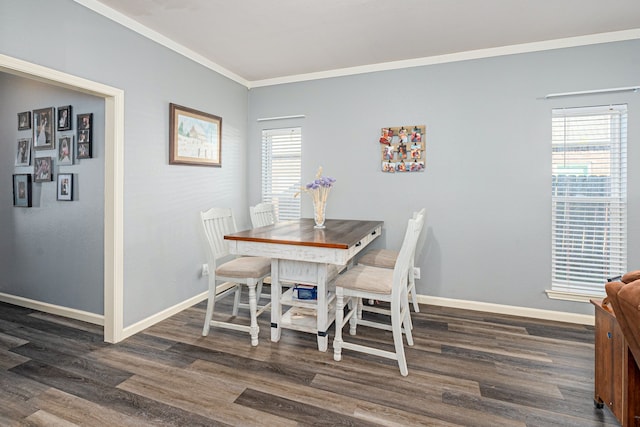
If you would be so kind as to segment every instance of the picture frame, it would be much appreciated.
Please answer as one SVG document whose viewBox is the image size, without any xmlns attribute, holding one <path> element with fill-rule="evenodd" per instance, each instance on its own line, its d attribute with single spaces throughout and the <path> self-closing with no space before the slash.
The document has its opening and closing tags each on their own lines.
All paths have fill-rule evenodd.
<svg viewBox="0 0 640 427">
<path fill-rule="evenodd" d="M 36 157 L 34 161 L 34 182 L 49 182 L 53 180 L 53 162 L 51 157 Z"/>
<path fill-rule="evenodd" d="M 17 140 L 17 146 L 16 159 L 15 166 L 31 166 L 32 138 L 22 138 Z"/>
<path fill-rule="evenodd" d="M 381 168 L 382 172 L 389 173 L 424 172 L 426 163 L 426 140 L 425 142 L 426 125 L 406 125 L 404 126 L 382 128 L 380 133 L 379 142 L 381 157 Z"/>
<path fill-rule="evenodd" d="M 13 203 L 14 207 L 32 207 L 32 191 L 31 174 L 13 174 Z"/>
<path fill-rule="evenodd" d="M 218 116 L 193 109 L 170 103 L 169 150 L 169 164 L 174 164 L 221 167 L 221 150 L 222 118 Z"/>
<path fill-rule="evenodd" d="M 54 109 L 52 106 L 47 108 L 33 110 L 33 145 L 35 150 L 47 150 L 55 148 L 54 143 L 55 145 Z"/>
<path fill-rule="evenodd" d="M 92 129 L 93 115 L 94 114 L 90 113 L 77 114 L 77 139 L 78 143 L 92 143 Z"/>
<path fill-rule="evenodd" d="M 76 159 L 85 159 L 92 158 L 92 137 L 93 117 L 93 113 L 77 114 L 77 128 L 76 151 Z"/>
<path fill-rule="evenodd" d="M 73 174 L 69 173 L 59 173 L 57 176 L 57 200 L 62 201 L 73 201 Z"/>
<path fill-rule="evenodd" d="M 59 138 L 58 143 L 58 156 L 57 160 L 59 166 L 68 165 L 73 165 L 74 153 L 73 135 L 66 135 Z"/>
<path fill-rule="evenodd" d="M 27 112 L 22 112 L 17 114 L 18 118 L 18 129 L 19 131 L 24 130 L 30 130 L 31 128 L 31 111 L 25 111 Z"/>
<path fill-rule="evenodd" d="M 57 108 L 57 131 L 66 131 L 72 129 L 72 105 L 62 106 Z"/>
<path fill-rule="evenodd" d="M 91 143 L 82 143 L 78 142 L 77 144 L 77 148 L 76 159 L 87 159 L 92 158 L 92 147 Z"/>
</svg>

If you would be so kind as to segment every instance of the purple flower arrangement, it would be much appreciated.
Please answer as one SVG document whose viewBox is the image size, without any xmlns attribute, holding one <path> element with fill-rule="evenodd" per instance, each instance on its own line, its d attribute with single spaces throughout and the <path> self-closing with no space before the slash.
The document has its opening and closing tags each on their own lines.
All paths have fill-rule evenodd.
<svg viewBox="0 0 640 427">
<path fill-rule="evenodd" d="M 325 210 L 327 199 L 332 186 L 337 181 L 333 178 L 322 175 L 322 167 L 319 167 L 315 180 L 309 183 L 304 187 L 301 190 L 308 193 L 312 196 L 314 207 L 314 218 L 317 228 L 324 228 Z"/>
</svg>

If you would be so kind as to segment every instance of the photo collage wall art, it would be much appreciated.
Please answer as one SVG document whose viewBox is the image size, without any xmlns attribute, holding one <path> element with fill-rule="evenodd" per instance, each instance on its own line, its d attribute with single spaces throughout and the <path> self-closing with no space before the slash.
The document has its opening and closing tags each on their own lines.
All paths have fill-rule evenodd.
<svg viewBox="0 0 640 427">
<path fill-rule="evenodd" d="M 426 159 L 425 146 L 425 125 L 415 125 L 413 126 L 406 126 L 382 128 L 379 140 L 379 144 L 381 153 L 381 171 L 388 173 L 421 172 L 425 170 Z"/>
<path fill-rule="evenodd" d="M 75 174 L 66 171 L 63 173 L 59 168 L 74 165 L 78 160 L 93 158 L 92 146 L 93 142 L 93 113 L 83 113 L 76 116 L 76 133 L 73 132 L 73 110 L 71 104 L 57 108 L 49 107 L 18 113 L 18 135 L 16 147 L 15 165 L 17 169 L 28 167 L 32 169 L 32 173 L 14 173 L 13 178 L 13 201 L 15 207 L 33 207 L 32 183 L 57 182 L 56 191 L 58 201 L 74 201 L 73 191 Z M 55 175 L 55 166 L 59 167 L 56 182 Z"/>
</svg>

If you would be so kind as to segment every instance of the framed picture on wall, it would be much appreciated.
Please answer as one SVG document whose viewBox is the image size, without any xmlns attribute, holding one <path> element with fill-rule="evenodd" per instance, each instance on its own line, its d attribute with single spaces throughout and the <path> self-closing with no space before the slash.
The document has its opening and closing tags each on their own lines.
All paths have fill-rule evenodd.
<svg viewBox="0 0 640 427">
<path fill-rule="evenodd" d="M 72 106 L 66 106 L 58 107 L 57 110 L 58 117 L 57 118 L 57 130 L 62 131 L 71 130 L 72 126 Z"/>
<path fill-rule="evenodd" d="M 31 160 L 32 142 L 31 138 L 25 138 L 17 140 L 17 152 L 15 166 L 31 166 Z"/>
<path fill-rule="evenodd" d="M 47 182 L 53 180 L 53 165 L 51 157 L 41 157 L 35 158 L 34 165 L 34 182 Z"/>
<path fill-rule="evenodd" d="M 73 174 L 65 173 L 63 174 L 59 173 L 57 177 L 57 200 L 64 201 L 73 201 Z"/>
<path fill-rule="evenodd" d="M 381 159 L 382 171 L 387 173 L 422 172 L 425 170 L 426 159 L 425 148 L 425 137 L 426 125 L 403 126 L 382 128 L 379 139 L 379 144 L 381 155 Z"/>
<path fill-rule="evenodd" d="M 83 142 L 78 142 L 77 145 L 77 150 L 76 159 L 87 159 L 92 158 L 92 150 L 91 143 Z"/>
<path fill-rule="evenodd" d="M 31 129 L 31 112 L 29 111 L 25 111 L 27 112 L 18 113 L 18 130 L 27 130 Z"/>
<path fill-rule="evenodd" d="M 31 174 L 13 174 L 13 203 L 15 207 L 32 207 L 32 193 Z"/>
<path fill-rule="evenodd" d="M 54 129 L 54 110 L 53 106 L 48 108 L 33 110 L 33 130 L 34 150 L 46 150 L 54 148 L 54 136 L 55 138 Z"/>
<path fill-rule="evenodd" d="M 170 107 L 169 164 L 178 164 L 221 167 L 221 117 L 171 103 Z"/>
<path fill-rule="evenodd" d="M 59 138 L 58 145 L 58 165 L 73 165 L 73 135 L 65 136 Z"/>
<path fill-rule="evenodd" d="M 87 113 L 83 114 L 77 114 L 77 133 L 78 141 L 83 143 L 92 142 L 92 113 Z"/>
</svg>

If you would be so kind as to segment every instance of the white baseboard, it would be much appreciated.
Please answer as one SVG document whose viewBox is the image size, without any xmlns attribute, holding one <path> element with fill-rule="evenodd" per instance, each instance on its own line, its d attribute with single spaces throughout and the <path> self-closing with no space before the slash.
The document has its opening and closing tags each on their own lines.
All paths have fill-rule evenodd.
<svg viewBox="0 0 640 427">
<path fill-rule="evenodd" d="M 48 313 L 74 319 L 97 325 L 104 326 L 104 316 L 97 314 L 52 304 L 12 295 L 0 293 L 0 301 L 22 307 L 29 308 Z"/>
<path fill-rule="evenodd" d="M 591 325 L 595 325 L 594 315 L 588 315 L 555 311 L 497 304 L 465 300 L 461 300 L 421 295 L 417 295 L 418 302 L 424 304 L 429 304 L 439 306 L 502 314 L 549 320 L 576 324 Z"/>
<path fill-rule="evenodd" d="M 145 329 L 182 311 L 208 298 L 208 291 L 204 292 L 166 309 L 140 321 L 124 328 L 123 330 L 122 339 L 124 339 L 144 330 Z"/>
<path fill-rule="evenodd" d="M 418 295 L 418 303 L 447 307 L 534 318 L 578 324 L 591 325 L 595 323 L 593 315 L 587 315 L 547 310 L 497 304 L 491 303 Z M 97 314 L 11 295 L 0 293 L 0 301 L 18 306 L 29 308 L 98 325 L 104 326 L 104 316 Z M 198 303 L 207 299 L 208 292 L 206 291 L 127 327 L 123 329 L 122 339 L 129 337 Z"/>
</svg>

